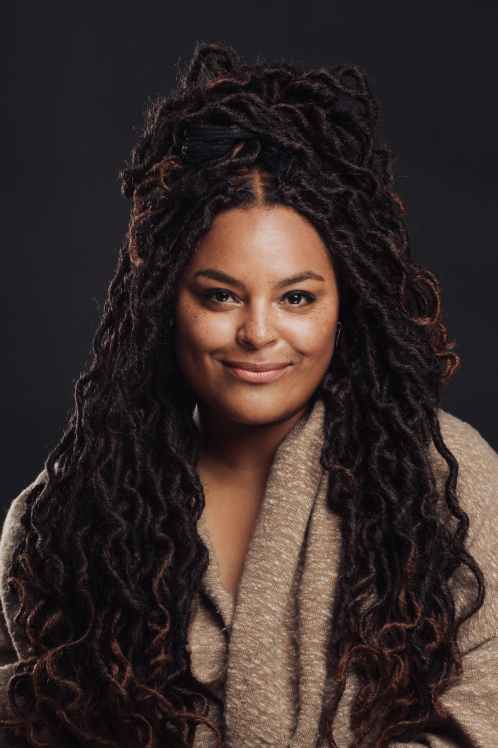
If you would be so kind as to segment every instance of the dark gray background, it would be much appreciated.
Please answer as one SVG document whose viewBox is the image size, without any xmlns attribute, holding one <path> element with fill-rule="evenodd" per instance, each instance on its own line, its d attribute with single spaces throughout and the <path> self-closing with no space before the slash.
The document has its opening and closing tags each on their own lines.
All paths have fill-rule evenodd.
<svg viewBox="0 0 498 748">
<path fill-rule="evenodd" d="M 495 236 L 497 184 L 497 2 L 438 0 L 410 2 L 367 0 L 251 3 L 202 1 L 35 0 L 11 0 L 3 5 L 1 52 L 4 64 L 1 253 L 2 352 L 1 413 L 1 470 L 0 521 L 9 502 L 38 474 L 48 453 L 62 435 L 72 403 L 74 382 L 90 359 L 91 342 L 128 221 L 129 205 L 120 195 L 118 173 L 128 159 L 147 100 L 174 87 L 178 68 L 186 65 L 197 41 L 231 43 L 247 62 L 258 52 L 308 67 L 353 62 L 367 70 L 383 113 L 380 135 L 399 157 L 399 191 L 405 202 L 414 258 L 435 272 L 443 287 L 444 318 L 463 363 L 462 370 L 444 392 L 443 408 L 472 424 L 498 450 L 498 426 L 495 389 L 498 371 L 497 257 Z"/>
</svg>

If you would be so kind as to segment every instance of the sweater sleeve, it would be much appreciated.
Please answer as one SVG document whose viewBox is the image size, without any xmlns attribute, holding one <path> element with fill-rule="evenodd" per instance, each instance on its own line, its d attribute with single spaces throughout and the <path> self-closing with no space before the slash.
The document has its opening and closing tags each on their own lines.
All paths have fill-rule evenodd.
<svg viewBox="0 0 498 748">
<path fill-rule="evenodd" d="M 5 719 L 11 716 L 7 710 L 8 702 L 8 683 L 14 671 L 14 666 L 18 659 L 17 654 L 13 645 L 6 623 L 3 607 L 0 611 L 0 719 Z"/>
<path fill-rule="evenodd" d="M 2 608 L 0 611 L 0 720 L 13 719 L 13 714 L 10 707 L 8 695 L 8 687 L 9 681 L 14 673 L 14 666 L 18 659 L 17 654 L 14 647 L 6 624 L 5 615 Z M 24 737 L 14 735 L 13 731 L 0 728 L 0 746 L 3 748 L 28 748 L 28 743 Z"/>
<path fill-rule="evenodd" d="M 498 744 L 498 475 L 498 456 L 474 428 L 444 412 L 441 418 L 442 433 L 445 442 L 459 462 L 458 492 L 460 504 L 469 515 L 470 525 L 467 547 L 483 571 L 486 585 L 486 595 L 483 607 L 460 628 L 459 644 L 463 659 L 463 676 L 441 695 L 441 702 L 448 711 L 449 718 L 436 728 L 416 736 L 415 742 L 392 742 L 389 748 L 495 748 Z M 458 610 L 475 597 L 475 583 L 469 574 L 459 570 L 451 581 Z"/>
<path fill-rule="evenodd" d="M 14 719 L 14 715 L 11 710 L 8 695 L 8 686 L 10 679 L 14 673 L 15 664 L 27 655 L 28 642 L 21 629 L 17 627 L 13 619 L 18 608 L 18 599 L 9 592 L 7 581 L 13 552 L 19 540 L 21 528 L 20 520 L 24 510 L 25 496 L 32 487 L 43 479 L 45 473 L 41 473 L 33 484 L 24 490 L 11 504 L 4 523 L 0 540 L 0 694 L 0 720 Z M 28 748 L 28 741 L 22 737 L 15 737 L 12 733 L 0 727 L 0 748 Z"/>
<path fill-rule="evenodd" d="M 20 496 L 11 505 L 4 524 L 0 544 L 0 598 L 1 602 L 0 615 L 0 719 L 8 719 L 12 717 L 9 705 L 8 692 L 9 681 L 14 672 L 15 663 L 19 660 L 19 655 L 15 648 L 11 633 L 12 620 L 8 626 L 9 617 L 8 612 L 8 601 L 10 594 L 7 584 L 7 580 L 11 561 L 12 552 L 17 540 L 18 530 L 18 518 L 20 506 Z"/>
</svg>

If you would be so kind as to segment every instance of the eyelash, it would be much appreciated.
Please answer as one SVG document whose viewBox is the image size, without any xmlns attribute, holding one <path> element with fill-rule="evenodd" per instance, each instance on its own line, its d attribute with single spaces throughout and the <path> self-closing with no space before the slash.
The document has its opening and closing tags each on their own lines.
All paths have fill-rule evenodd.
<svg viewBox="0 0 498 748">
<path fill-rule="evenodd" d="M 211 301 L 215 303 L 221 304 L 226 303 L 217 301 L 211 298 L 215 294 L 223 293 L 234 296 L 232 293 L 224 289 L 209 289 L 200 295 L 206 300 Z M 294 294 L 303 296 L 308 299 L 309 302 L 312 303 L 316 300 L 316 296 L 308 291 L 294 290 L 296 291 L 289 292 L 282 297 L 283 298 Z M 293 306 L 298 308 L 308 306 L 308 304 L 292 304 L 289 306 Z"/>
</svg>

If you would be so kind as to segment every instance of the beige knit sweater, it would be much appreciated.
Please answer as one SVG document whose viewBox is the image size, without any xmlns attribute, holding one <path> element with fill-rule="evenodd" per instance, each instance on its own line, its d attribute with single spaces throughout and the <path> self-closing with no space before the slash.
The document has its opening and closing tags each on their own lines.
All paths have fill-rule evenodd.
<svg viewBox="0 0 498 748">
<path fill-rule="evenodd" d="M 226 729 L 225 748 L 315 748 L 330 745 L 324 737 L 324 717 L 332 690 L 331 674 L 327 672 L 326 657 L 341 541 L 339 520 L 325 506 L 327 479 L 319 464 L 323 435 L 324 404 L 318 399 L 313 409 L 294 426 L 279 447 L 272 466 L 259 518 L 249 547 L 237 599 L 224 589 L 204 514 L 199 521 L 199 531 L 209 549 L 210 559 L 189 632 L 189 646 L 192 672 L 213 693 L 209 718 Z M 487 581 L 487 597 L 483 608 L 459 631 L 465 671 L 463 678 L 444 693 L 442 700 L 451 715 L 446 722 L 407 741 L 392 742 L 390 748 L 498 748 L 498 456 L 471 426 L 441 411 L 441 426 L 446 443 L 459 462 L 458 498 L 470 517 L 469 548 L 483 570 Z M 8 711 L 4 697 L 15 660 L 26 655 L 26 644 L 12 620 L 16 608 L 6 592 L 6 576 L 19 525 L 24 497 L 22 493 L 13 503 L 6 520 L 0 544 L 0 582 L 3 613 L 0 622 L 0 717 Z M 349 714 L 357 683 L 351 677 L 334 724 L 337 744 L 345 748 L 350 740 Z M 458 606 L 464 604 L 473 591 L 462 574 L 455 575 L 453 586 Z M 215 743 L 212 731 L 201 725 L 196 732 L 195 748 L 208 748 Z M 434 449 L 433 460 L 441 486 L 448 468 Z M 0 737 L 0 746 L 15 748 L 19 743 Z"/>
</svg>

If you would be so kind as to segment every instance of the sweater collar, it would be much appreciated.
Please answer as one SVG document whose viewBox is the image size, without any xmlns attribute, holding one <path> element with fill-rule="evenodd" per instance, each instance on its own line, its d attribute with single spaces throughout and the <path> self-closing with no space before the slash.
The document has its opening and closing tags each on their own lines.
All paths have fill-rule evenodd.
<svg viewBox="0 0 498 748">
<path fill-rule="evenodd" d="M 310 513 L 314 494 L 311 486 L 317 486 L 323 470 L 319 464 L 319 455 L 323 442 L 323 431 L 325 408 L 324 401 L 317 397 L 306 412 L 294 425 L 279 445 L 270 470 L 267 486 L 251 542 L 248 549 L 243 573 L 240 582 L 238 595 L 245 594 L 244 577 L 251 579 L 254 570 L 259 568 L 259 558 L 262 553 L 267 553 L 268 534 L 274 533 L 274 540 L 278 542 L 282 523 L 293 526 L 294 511 L 292 507 L 295 502 L 289 502 L 289 497 L 296 499 L 292 482 L 287 483 L 287 479 L 296 474 L 297 481 L 301 480 L 300 463 L 306 461 L 311 482 L 306 483 L 311 490 L 306 492 L 309 507 L 299 500 L 298 505 L 300 517 Z M 235 612 L 236 602 L 234 595 L 227 591 L 220 579 L 220 571 L 205 512 L 203 512 L 198 522 L 198 532 L 209 551 L 209 564 L 202 581 L 202 590 L 215 605 L 222 618 L 226 629 L 230 634 Z M 280 496 L 286 505 L 284 513 L 280 515 Z"/>
<path fill-rule="evenodd" d="M 314 504 L 324 472 L 319 463 L 324 435 L 323 431 L 325 404 L 318 398 L 310 411 L 297 422 L 280 445 L 271 468 L 264 499 L 247 554 L 234 611 L 230 636 L 226 686 L 226 713 L 227 745 L 266 745 L 265 738 L 271 746 L 286 745 L 284 724 L 280 737 L 277 715 L 265 727 L 264 720 L 255 719 L 245 705 L 252 704 L 258 715 L 261 711 L 262 682 L 277 683 L 279 679 L 280 658 L 278 652 L 279 633 Z"/>
</svg>

